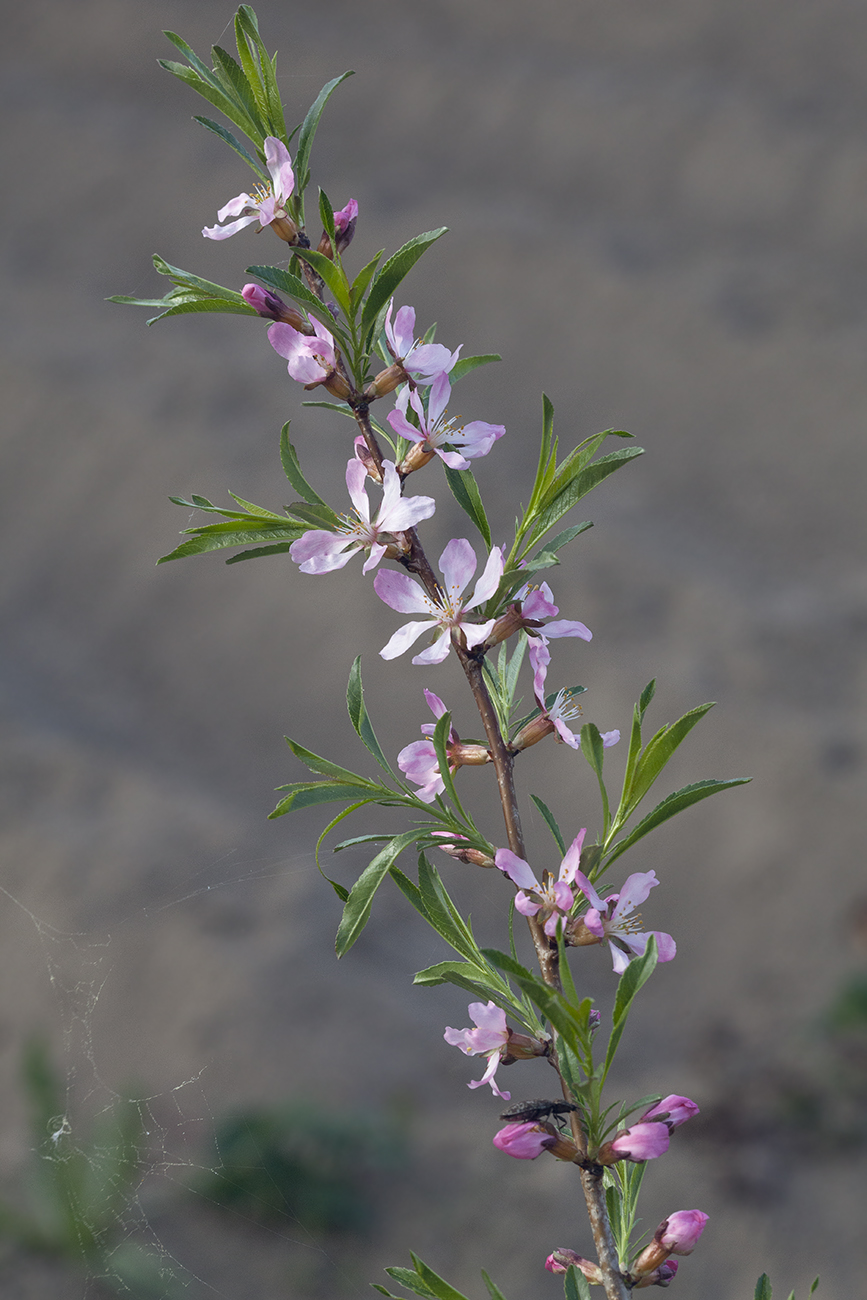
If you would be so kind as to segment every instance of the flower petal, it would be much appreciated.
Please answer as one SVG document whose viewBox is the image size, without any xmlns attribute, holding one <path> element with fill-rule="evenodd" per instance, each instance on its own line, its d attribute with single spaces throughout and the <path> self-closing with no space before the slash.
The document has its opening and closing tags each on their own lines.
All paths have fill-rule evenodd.
<svg viewBox="0 0 867 1300">
<path fill-rule="evenodd" d="M 400 613 L 431 612 L 432 606 L 420 587 L 406 574 L 388 570 L 381 570 L 374 579 L 374 588 L 378 596 L 393 609 Z"/>
<path fill-rule="evenodd" d="M 395 632 L 388 642 L 379 653 L 383 658 L 388 660 L 396 657 L 405 652 L 418 638 L 427 629 L 436 625 L 432 619 L 427 621 L 409 622 Z M 377 577 L 381 577 L 384 571 L 379 571 Z"/>
</svg>

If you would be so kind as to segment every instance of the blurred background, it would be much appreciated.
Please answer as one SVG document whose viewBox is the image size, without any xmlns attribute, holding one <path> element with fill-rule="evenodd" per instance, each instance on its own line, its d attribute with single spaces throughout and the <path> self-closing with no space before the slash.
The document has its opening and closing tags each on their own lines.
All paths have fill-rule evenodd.
<svg viewBox="0 0 867 1300">
<path fill-rule="evenodd" d="M 191 521 L 169 493 L 230 503 L 226 489 L 278 511 L 290 497 L 276 449 L 286 419 L 310 481 L 337 505 L 350 440 L 339 417 L 308 410 L 256 320 L 201 316 L 145 325 L 147 311 L 106 304 L 109 294 L 163 295 L 150 255 L 239 288 L 247 265 L 283 256 L 268 232 L 211 244 L 198 233 L 251 178 L 231 151 L 189 119 L 207 108 L 155 62 L 174 55 L 160 29 L 175 29 L 204 57 L 214 42 L 231 48 L 232 5 L 203 0 L 32 0 L 4 17 L 5 178 L 2 522 L 0 1016 L 0 1277 L 9 1300 L 137 1295 L 297 1297 L 364 1295 L 412 1250 L 475 1298 L 484 1266 L 509 1298 L 561 1289 L 541 1268 L 551 1248 L 592 1249 L 569 1169 L 506 1160 L 490 1147 L 500 1104 L 465 1087 L 481 1069 L 442 1042 L 443 1026 L 469 1024 L 459 990 L 413 990 L 411 974 L 444 954 L 388 885 L 365 934 L 339 966 L 332 951 L 340 904 L 315 867 L 316 811 L 268 822 L 274 787 L 302 776 L 282 734 L 363 771 L 366 757 L 346 718 L 343 693 L 352 657 L 362 652 L 368 705 L 387 753 L 418 737 L 427 685 L 449 701 L 462 734 L 478 729 L 455 664 L 427 671 L 376 654 L 398 623 L 352 567 L 320 580 L 302 576 L 285 556 L 227 568 L 218 554 L 153 567 Z M 867 268 L 867 10 L 854 0 L 426 0 L 258 0 L 261 33 L 278 55 L 288 120 L 299 121 L 325 81 L 352 67 L 321 122 L 312 171 L 337 208 L 354 196 L 361 207 L 350 267 L 435 225 L 451 227 L 405 284 L 404 297 L 449 346 L 504 356 L 459 385 L 455 410 L 508 428 L 477 474 L 498 540 L 504 540 L 536 459 L 543 388 L 553 399 L 563 449 L 606 427 L 630 429 L 648 454 L 602 485 L 574 518 L 595 520 L 551 579 L 563 616 L 587 622 L 595 640 L 556 644 L 557 680 L 587 684 L 585 718 L 624 731 L 641 687 L 656 675 L 655 727 L 709 698 L 719 703 L 673 763 L 663 791 L 704 776 L 754 778 L 655 833 L 628 863 L 661 876 L 644 921 L 676 935 L 680 954 L 645 990 L 618 1076 L 628 1094 L 686 1092 L 703 1108 L 645 1179 L 645 1227 L 678 1208 L 702 1207 L 712 1221 L 674 1286 L 704 1300 L 742 1300 L 765 1267 L 784 1295 L 822 1275 L 822 1300 L 855 1295 L 861 1278 L 867 1120 L 867 886 L 863 858 Z M 519 775 L 551 805 L 569 835 L 596 816 L 592 775 L 579 756 L 539 745 Z M 446 876 L 485 940 L 503 943 L 489 916 L 500 878 L 446 863 Z M 606 954 L 588 949 L 575 969 L 604 1007 L 613 987 Z M 515 1099 L 549 1093 L 543 1063 L 503 1075 Z M 431 551 L 469 527 L 445 502 L 427 534 Z M 326 853 L 325 869 L 349 885 L 367 858 Z M 87 1187 L 88 1213 L 64 1217 L 69 1179 Z M 551 843 L 528 812 L 530 840 L 544 865 Z M 460 779 L 474 799 L 488 778 L 472 769 Z"/>
</svg>

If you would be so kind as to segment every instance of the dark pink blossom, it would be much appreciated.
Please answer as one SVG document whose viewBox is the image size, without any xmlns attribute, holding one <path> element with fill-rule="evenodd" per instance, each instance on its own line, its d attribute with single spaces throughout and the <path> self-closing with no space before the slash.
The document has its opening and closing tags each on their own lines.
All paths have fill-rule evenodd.
<svg viewBox="0 0 867 1300">
<path fill-rule="evenodd" d="M 518 1159 L 530 1160 L 535 1159 L 545 1150 L 555 1146 L 557 1142 L 557 1136 L 538 1124 L 530 1122 L 508 1124 L 494 1136 L 493 1143 L 498 1149 Z"/>
<path fill-rule="evenodd" d="M 665 1122 L 671 1132 L 672 1131 L 700 1113 L 698 1105 L 687 1097 L 672 1094 L 662 1099 L 641 1116 L 642 1122 L 649 1121 Z"/>
<path fill-rule="evenodd" d="M 619 974 L 625 970 L 632 957 L 644 954 L 651 934 L 656 938 L 659 962 L 671 961 L 676 954 L 676 944 L 670 935 L 660 932 L 639 932 L 640 916 L 631 916 L 636 906 L 646 900 L 651 889 L 659 884 L 654 871 L 644 873 L 636 873 L 627 878 L 620 893 L 610 895 L 603 901 L 587 878 L 580 871 L 575 874 L 575 883 L 593 905 L 582 918 L 586 930 L 601 940 L 608 941 L 613 959 L 613 969 Z"/>
<path fill-rule="evenodd" d="M 436 601 L 405 573 L 381 570 L 376 576 L 373 587 L 384 602 L 400 613 L 426 613 L 427 619 L 407 623 L 394 634 L 380 652 L 382 658 L 391 659 L 403 653 L 428 629 L 438 629 L 434 643 L 411 660 L 415 664 L 427 665 L 442 662 L 450 652 L 452 631 L 461 631 L 470 649 L 484 641 L 493 625 L 493 619 L 481 624 L 465 622 L 465 613 L 488 601 L 495 592 L 503 572 L 503 556 L 500 547 L 492 547 L 484 571 L 477 581 L 470 600 L 462 600 L 462 594 L 477 568 L 476 556 L 469 542 L 462 538 L 448 542 L 439 561 L 444 580 Z"/>
<path fill-rule="evenodd" d="M 627 1159 L 636 1162 L 641 1162 L 661 1156 L 667 1151 L 670 1143 L 670 1134 L 667 1126 L 663 1123 L 643 1123 L 639 1122 L 616 1136 L 611 1142 L 604 1145 L 614 1156 L 614 1160 Z M 606 1163 L 601 1157 L 600 1151 L 600 1163 Z"/>
<path fill-rule="evenodd" d="M 515 899 L 515 907 L 522 915 L 533 917 L 542 912 L 545 933 L 552 937 L 556 935 L 558 924 L 568 916 L 575 903 L 573 883 L 578 872 L 581 851 L 586 833 L 585 827 L 576 836 L 561 863 L 558 879 L 554 881 L 551 873 L 545 873 L 545 883 L 541 884 L 536 880 L 528 863 L 508 849 L 499 849 L 495 856 L 495 865 L 515 883 L 520 887 Z"/>
<path fill-rule="evenodd" d="M 495 1075 L 511 1036 L 506 1020 L 505 1012 L 491 1001 L 486 1004 L 479 1002 L 470 1004 L 468 1011 L 477 1028 L 456 1029 L 447 1027 L 444 1034 L 445 1041 L 450 1045 L 459 1047 L 467 1056 L 483 1055 L 488 1058 L 487 1068 L 481 1079 L 472 1081 L 467 1085 L 471 1090 L 489 1083 L 494 1095 L 510 1101 L 510 1093 L 501 1091 L 496 1084 Z"/>
<path fill-rule="evenodd" d="M 408 385 L 403 386 L 394 409 L 386 418 L 396 434 L 417 444 L 425 444 L 451 468 L 461 470 L 468 469 L 470 460 L 486 455 L 505 432 L 505 427 L 476 420 L 460 426 L 454 419 L 446 419 L 446 408 L 452 391 L 447 372 L 436 376 L 431 385 L 427 411 L 417 391 L 411 391 Z M 418 419 L 418 428 L 409 421 L 406 414 L 407 405 L 411 405 Z M 463 454 L 455 450 L 445 450 L 446 444 L 460 448 Z"/>
<path fill-rule="evenodd" d="M 675 1212 L 658 1228 L 655 1237 L 664 1248 L 673 1254 L 684 1256 L 691 1254 L 701 1236 L 709 1217 L 706 1213 L 697 1210 Z"/>
<path fill-rule="evenodd" d="M 228 238 L 258 219 L 261 229 L 273 222 L 288 219 L 286 204 L 293 191 L 295 180 L 287 147 L 278 139 L 270 136 L 264 140 L 264 147 L 266 166 L 271 178 L 271 187 L 259 186 L 252 196 L 244 192 L 232 199 L 219 210 L 217 216 L 219 222 L 223 222 L 228 216 L 240 218 L 228 225 L 202 229 L 203 236 L 216 240 Z"/>
<path fill-rule="evenodd" d="M 321 574 L 342 568 L 358 551 L 368 549 L 369 553 L 362 570 L 365 574 L 377 565 L 385 553 L 389 543 L 382 540 L 383 535 L 403 532 L 433 515 L 436 505 L 434 498 L 421 496 L 405 497 L 401 495 L 400 479 L 392 462 L 384 461 L 383 496 L 378 514 L 371 520 L 370 505 L 365 487 L 367 471 L 361 459 L 355 458 L 347 463 L 346 485 L 354 507 L 354 518 L 345 516 L 334 530 L 309 530 L 290 546 L 290 555 L 304 573 Z"/>
</svg>

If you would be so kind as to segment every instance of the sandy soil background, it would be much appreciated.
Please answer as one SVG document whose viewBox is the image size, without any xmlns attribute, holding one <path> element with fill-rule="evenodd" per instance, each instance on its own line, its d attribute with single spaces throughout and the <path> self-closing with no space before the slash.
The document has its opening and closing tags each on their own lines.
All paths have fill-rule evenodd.
<svg viewBox="0 0 867 1300">
<path fill-rule="evenodd" d="M 230 317 L 172 320 L 146 330 L 145 313 L 104 303 L 110 293 L 162 294 L 150 254 L 239 287 L 247 264 L 280 257 L 266 234 L 210 244 L 198 232 L 249 178 L 232 153 L 188 119 L 203 106 L 154 62 L 172 53 L 160 29 L 176 29 L 200 52 L 229 39 L 230 6 L 195 0 L 31 0 L 4 18 L 5 229 L 0 707 L 2 711 L 0 1170 L 7 1198 L 17 1197 L 31 1144 L 18 1076 L 23 1043 L 39 1029 L 67 1086 L 72 1138 L 127 1085 L 148 1099 L 150 1177 L 117 1226 L 159 1244 L 192 1296 L 360 1296 L 411 1248 L 475 1297 L 486 1266 L 509 1298 L 560 1291 L 540 1266 L 553 1246 L 590 1249 L 567 1170 L 506 1160 L 491 1149 L 497 1103 L 465 1088 L 472 1066 L 442 1042 L 442 1025 L 468 1023 L 458 990 L 413 991 L 411 973 L 443 954 L 387 889 L 361 942 L 338 967 L 331 947 L 340 909 L 312 861 L 319 816 L 267 822 L 275 785 L 299 778 L 283 732 L 339 759 L 364 763 L 341 701 L 351 659 L 363 653 L 369 706 L 389 752 L 414 739 L 426 713 L 421 686 L 458 701 L 458 669 L 384 665 L 376 653 L 397 623 L 353 570 L 315 581 L 281 558 L 226 569 L 218 556 L 154 568 L 188 521 L 168 494 L 239 495 L 278 510 L 288 498 L 276 455 L 279 426 L 288 418 L 311 481 L 339 485 L 348 445 L 338 418 L 309 411 L 255 322 Z M 633 699 L 655 674 L 659 724 L 708 698 L 720 702 L 673 767 L 672 782 L 750 774 L 754 783 L 693 810 L 632 858 L 663 879 L 644 917 L 677 937 L 680 955 L 648 988 L 620 1074 L 630 1093 L 687 1092 L 704 1112 L 647 1178 L 646 1224 L 695 1204 L 713 1218 L 675 1287 L 702 1300 L 742 1300 L 763 1268 L 801 1300 L 818 1271 L 824 1300 L 855 1296 L 863 1270 L 864 1153 L 827 1149 L 823 1134 L 782 1122 L 786 1089 L 815 1076 L 823 1011 L 864 958 L 855 924 L 864 898 L 865 416 L 867 412 L 867 10 L 853 0 L 534 0 L 259 1 L 265 43 L 278 50 L 290 117 L 298 121 L 326 79 L 354 67 L 323 120 L 313 174 L 337 206 L 353 195 L 361 208 L 352 264 L 438 224 L 452 229 L 421 264 L 406 294 L 444 342 L 505 357 L 460 386 L 462 414 L 507 425 L 507 436 L 478 473 L 503 538 L 536 454 L 542 388 L 551 394 L 564 447 L 603 427 L 629 428 L 649 454 L 597 491 L 585 512 L 596 524 L 555 579 L 562 614 L 587 622 L 595 640 L 557 647 L 565 678 L 590 685 L 586 715 L 605 729 L 627 725 Z M 398 1107 L 410 1129 L 410 1164 L 380 1182 L 378 1226 L 361 1240 L 319 1240 L 288 1217 L 267 1229 L 182 1194 L 188 1170 L 215 1160 L 207 1138 L 216 1115 L 290 1097 L 376 1113 Z M 541 747 L 526 759 L 527 780 L 576 831 L 592 804 L 591 774 L 579 758 Z M 104 1296 L 97 1281 L 8 1246 L 1 1266 L 5 1296 L 38 1299 Z M 455 888 L 486 938 L 502 942 L 485 917 L 490 874 L 454 871 Z M 611 988 L 607 960 L 590 952 L 587 987 L 602 999 Z M 543 1066 L 509 1082 L 516 1097 L 546 1092 Z M 429 535 L 443 541 L 465 527 L 444 507 Z M 348 884 L 366 862 L 360 855 L 333 867 Z M 465 698 L 455 722 L 473 730 Z M 844 1104 L 825 1096 L 825 1120 Z"/>
</svg>

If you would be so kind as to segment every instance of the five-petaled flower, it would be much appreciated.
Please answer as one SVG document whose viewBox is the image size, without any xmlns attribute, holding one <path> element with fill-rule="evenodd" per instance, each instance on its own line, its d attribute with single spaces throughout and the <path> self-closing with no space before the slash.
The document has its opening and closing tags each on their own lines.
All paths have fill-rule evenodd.
<svg viewBox="0 0 867 1300">
<path fill-rule="evenodd" d="M 293 191 L 295 180 L 289 153 L 285 145 L 277 138 L 270 136 L 264 140 L 265 163 L 271 178 L 271 187 L 259 186 L 252 196 L 244 192 L 232 199 L 219 210 L 217 216 L 219 223 L 229 217 L 240 218 L 224 226 L 205 227 L 202 231 L 203 236 L 216 240 L 228 238 L 258 219 L 261 228 L 274 223 L 277 233 L 291 240 L 298 230 L 288 216 L 286 205 Z"/>
<path fill-rule="evenodd" d="M 536 880 L 528 863 L 508 849 L 499 849 L 495 856 L 495 865 L 520 887 L 515 899 L 515 907 L 522 915 L 533 917 L 542 912 L 544 916 L 544 932 L 551 937 L 556 935 L 558 924 L 568 916 L 575 903 L 574 883 L 578 869 L 586 828 L 583 828 L 574 839 L 562 861 L 558 878 L 555 882 L 550 873 L 546 873 L 546 882 L 542 885 Z"/>
<path fill-rule="evenodd" d="M 505 1100 L 510 1100 L 510 1093 L 501 1091 L 496 1084 L 495 1074 L 509 1041 L 511 1033 L 507 1025 L 505 1012 L 490 1001 L 486 1004 L 479 1002 L 470 1004 L 468 1009 L 470 1017 L 478 1027 L 461 1029 L 447 1027 L 444 1034 L 445 1041 L 451 1045 L 456 1046 L 468 1056 L 485 1055 L 489 1060 L 483 1077 L 468 1084 L 471 1090 L 489 1083 L 493 1093 Z"/>
<path fill-rule="evenodd" d="M 631 915 L 636 906 L 644 902 L 652 888 L 659 884 L 654 871 L 634 874 L 627 878 L 620 893 L 610 895 L 603 901 L 588 879 L 579 870 L 574 877 L 575 883 L 591 903 L 591 907 L 584 915 L 571 937 L 576 946 L 608 941 L 613 959 L 613 968 L 618 975 L 625 970 L 632 957 L 644 955 L 651 933 L 656 940 L 659 962 L 671 961 L 676 956 L 676 943 L 667 933 L 639 931 L 640 917 Z"/>
<path fill-rule="evenodd" d="M 328 329 L 314 318 L 312 322 L 313 336 L 302 335 L 291 326 L 278 321 L 268 328 L 268 338 L 275 351 L 287 360 L 287 368 L 291 377 L 311 390 L 321 383 L 335 395 L 344 398 L 350 393 L 344 377 L 337 372 L 338 361 L 333 336 Z"/>
<path fill-rule="evenodd" d="M 396 434 L 417 444 L 420 450 L 419 465 L 411 463 L 409 468 L 416 468 L 433 454 L 438 455 L 449 467 L 459 470 L 469 469 L 470 459 L 486 456 L 496 442 L 505 432 L 505 427 L 475 420 L 460 426 L 455 420 L 446 418 L 446 408 L 452 391 L 447 372 L 442 372 L 434 379 L 429 392 L 427 412 L 418 392 L 405 385 L 399 394 L 395 408 L 386 418 Z M 407 419 L 407 405 L 411 405 L 418 419 L 418 428 Z M 445 449 L 446 444 L 460 448 L 462 452 Z"/>
<path fill-rule="evenodd" d="M 452 633 L 462 633 L 469 650 L 484 641 L 493 625 L 494 619 L 478 624 L 464 622 L 465 613 L 486 602 L 494 595 L 503 572 L 503 556 L 500 547 L 493 547 L 469 600 L 462 600 L 462 593 L 476 570 L 477 560 L 471 545 L 465 538 L 450 540 L 443 551 L 439 561 L 444 580 L 435 600 L 406 574 L 383 570 L 377 573 L 373 587 L 384 602 L 399 613 L 426 613 L 427 619 L 407 623 L 394 634 L 380 652 L 383 658 L 392 659 L 406 651 L 426 629 L 435 628 L 438 632 L 432 645 L 412 659 L 413 664 L 426 665 L 442 662 L 450 652 Z"/>
<path fill-rule="evenodd" d="M 550 655 L 547 644 L 541 641 L 532 641 L 530 648 L 530 658 L 534 673 L 534 693 L 540 712 L 525 725 L 514 739 L 512 747 L 517 751 L 524 749 L 536 743 L 546 735 L 555 732 L 558 739 L 576 749 L 580 748 L 580 737 L 573 732 L 567 724 L 580 716 L 583 710 L 570 691 L 565 689 L 559 691 L 550 705 L 546 703 L 545 686 Z M 621 737 L 618 729 L 601 734 L 603 746 L 607 748 L 617 743 Z"/>
<path fill-rule="evenodd" d="M 400 481 L 393 462 L 383 461 L 384 476 L 382 501 L 376 517 L 371 521 L 370 505 L 365 488 L 366 468 L 360 459 L 354 458 L 347 463 L 346 485 L 354 507 L 354 519 L 347 516 L 332 530 L 310 530 L 291 545 L 290 555 L 304 573 L 321 574 L 342 568 L 357 551 L 368 549 L 369 553 L 362 570 L 364 574 L 376 566 L 388 549 L 389 542 L 382 540 L 382 535 L 404 532 L 434 514 L 436 504 L 433 498 L 421 496 L 402 497 Z"/>
<path fill-rule="evenodd" d="M 452 354 L 444 345 L 431 343 L 427 344 L 416 341 L 414 335 L 416 314 L 414 308 L 405 305 L 398 310 L 392 323 L 393 299 L 389 303 L 385 320 L 385 333 L 388 346 L 395 360 L 416 383 L 429 384 L 440 373 L 450 371 L 456 363 L 462 344 Z"/>
<path fill-rule="evenodd" d="M 553 595 L 547 583 L 543 582 L 537 588 L 526 584 L 516 593 L 507 612 L 497 619 L 489 639 L 489 645 L 494 645 L 508 638 L 521 629 L 525 629 L 531 638 L 531 658 L 534 650 L 547 645 L 550 638 L 577 637 L 589 642 L 592 638 L 592 633 L 584 624 L 576 620 L 555 620 L 546 624 L 542 620 L 551 619 L 559 612 L 559 608 L 553 601 Z"/>
<path fill-rule="evenodd" d="M 416 793 L 417 797 L 426 803 L 432 802 L 436 796 L 445 790 L 434 742 L 430 739 L 410 743 L 398 755 L 398 765 L 408 778 L 421 787 Z M 455 728 L 451 725 L 446 745 L 450 771 L 454 773 L 458 767 L 466 765 L 484 765 L 491 761 L 490 751 L 483 745 L 462 742 Z M 435 694 L 425 688 L 424 693 L 427 703 L 437 719 L 441 718 L 447 711 L 445 703 Z M 432 736 L 437 724 L 426 723 L 420 727 L 426 737 Z"/>
</svg>

